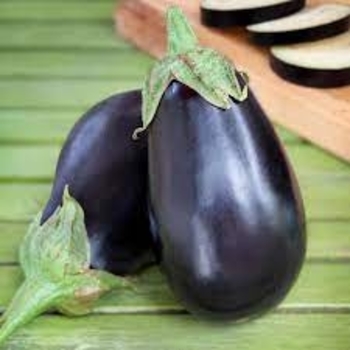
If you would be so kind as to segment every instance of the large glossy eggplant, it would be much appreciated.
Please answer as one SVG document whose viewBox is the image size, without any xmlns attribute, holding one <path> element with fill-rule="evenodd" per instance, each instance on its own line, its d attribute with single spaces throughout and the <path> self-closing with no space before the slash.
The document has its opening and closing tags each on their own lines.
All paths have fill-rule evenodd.
<svg viewBox="0 0 350 350">
<path fill-rule="evenodd" d="M 188 310 L 196 314 L 217 318 L 240 319 L 260 314 L 279 303 L 291 288 L 301 268 L 305 253 L 305 227 L 303 206 L 297 182 L 282 146 L 261 107 L 238 72 L 228 68 L 227 61 L 218 59 L 211 50 L 197 47 L 193 36 L 180 11 L 176 8 L 170 10 L 168 16 L 169 44 L 173 52 L 154 68 L 145 86 L 145 101 L 155 101 L 146 97 L 158 95 L 152 83 L 164 76 L 170 60 L 176 61 L 174 51 L 178 51 L 177 64 L 171 63 L 168 82 L 163 85 L 165 89 L 152 122 L 148 115 L 144 115 L 144 127 L 150 124 L 148 131 L 149 183 L 151 209 L 161 244 L 161 266 L 175 294 Z M 212 90 L 221 93 L 230 85 L 234 87 L 225 98 L 227 106 L 207 102 L 210 98 L 215 101 L 215 95 L 203 90 L 212 84 Z M 153 109 L 146 105 L 144 111 Z M 182 43 L 187 43 L 182 51 Z"/>
<path fill-rule="evenodd" d="M 81 118 L 71 131 L 61 151 L 58 162 L 52 192 L 43 214 L 42 222 L 46 221 L 61 203 L 62 196 L 65 185 L 69 185 L 70 192 L 83 208 L 85 215 L 85 220 L 90 242 L 93 268 L 110 271 L 115 274 L 125 274 L 134 272 L 143 266 L 153 261 L 152 244 L 147 211 L 147 147 L 146 138 L 142 138 L 136 142 L 131 139 L 132 133 L 141 115 L 141 91 L 132 91 L 109 97 L 92 108 Z"/>
</svg>

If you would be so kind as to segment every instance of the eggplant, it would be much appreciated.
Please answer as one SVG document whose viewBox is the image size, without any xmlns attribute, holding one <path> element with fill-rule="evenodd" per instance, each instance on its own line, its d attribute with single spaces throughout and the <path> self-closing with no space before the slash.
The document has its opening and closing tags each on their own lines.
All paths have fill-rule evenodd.
<svg viewBox="0 0 350 350">
<path fill-rule="evenodd" d="M 147 200 L 147 138 L 142 138 L 136 142 L 132 140 L 132 132 L 135 128 L 141 115 L 141 91 L 132 91 L 111 96 L 90 109 L 77 123 L 70 133 L 61 151 L 56 169 L 56 173 L 51 195 L 43 212 L 42 223 L 50 217 L 61 203 L 64 189 L 67 184 L 73 197 L 79 202 L 85 212 L 85 222 L 89 238 L 92 256 L 91 261 L 92 268 L 108 271 L 115 274 L 122 275 L 133 273 L 154 261 L 152 250 L 153 246 L 148 217 Z"/>
<path fill-rule="evenodd" d="M 24 280 L 3 316 L 0 331 L 0 346 L 19 328 L 28 323 L 47 310 L 54 310 L 68 316 L 79 316 L 91 313 L 97 300 L 111 290 L 130 288 L 130 283 L 125 277 L 115 276 L 132 273 L 154 261 L 153 252 L 153 242 L 148 215 L 147 172 L 147 143 L 145 137 L 136 142 L 131 137 L 141 113 L 141 91 L 131 91 L 112 96 L 94 106 L 78 121 L 70 133 L 61 151 L 58 162 L 51 196 L 44 210 L 38 214 L 30 226 L 20 248 L 19 256 L 21 267 L 24 273 Z"/>
<path fill-rule="evenodd" d="M 323 39 L 329 37 L 342 33 L 348 30 L 350 25 L 350 6 L 341 4 L 324 4 L 316 6 L 309 7 L 292 15 L 269 21 L 253 25 L 247 27 L 253 41 L 258 44 L 265 45 L 273 45 L 297 43 Z"/>
<path fill-rule="evenodd" d="M 270 56 L 270 64 L 274 72 L 284 79 L 293 83 L 310 87 L 327 88 L 346 86 L 350 84 L 350 31 L 343 34 L 326 39 L 308 43 L 278 46 L 271 47 Z"/>
<path fill-rule="evenodd" d="M 305 0 L 224 0 L 201 0 L 201 22 L 206 26 L 222 28 L 233 26 L 254 24 L 289 15 L 300 10 L 305 6 Z"/>
<path fill-rule="evenodd" d="M 247 87 L 246 77 L 235 70 L 227 60 L 213 50 L 199 47 L 181 11 L 177 8 L 171 8 L 168 13 L 169 55 L 154 67 L 144 87 L 144 100 L 143 129 L 148 128 L 148 149 L 150 208 L 160 242 L 160 261 L 162 269 L 176 297 L 194 315 L 216 319 L 236 320 L 260 315 L 278 304 L 286 295 L 296 280 L 305 257 L 306 238 L 304 209 L 298 184 L 287 156 L 270 122 L 253 94 Z M 160 84 L 164 93 L 158 91 Z M 151 116 L 156 105 L 155 114 Z"/>
</svg>

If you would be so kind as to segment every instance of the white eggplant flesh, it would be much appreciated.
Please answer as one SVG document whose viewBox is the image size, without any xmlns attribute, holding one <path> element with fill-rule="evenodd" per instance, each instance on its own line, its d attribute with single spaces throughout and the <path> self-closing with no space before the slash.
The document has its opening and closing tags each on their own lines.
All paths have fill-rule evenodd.
<svg viewBox="0 0 350 350">
<path fill-rule="evenodd" d="M 336 87 L 350 85 L 350 31 L 343 34 L 326 39 L 315 41 L 316 42 L 279 46 L 275 46 L 271 48 L 270 63 L 273 70 L 280 76 L 285 79 L 298 84 L 315 87 Z"/>
<path fill-rule="evenodd" d="M 271 45 L 304 42 L 323 39 L 329 37 L 342 33 L 348 30 L 350 26 L 350 6 L 342 4 L 333 4 L 329 3 L 316 6 L 308 7 L 297 13 L 281 18 L 257 24 L 251 25 L 247 27 L 253 41 L 262 45 Z"/>
<path fill-rule="evenodd" d="M 221 28 L 239 25 L 243 26 L 251 24 L 265 21 L 285 16 L 298 11 L 305 6 L 305 0 L 201 0 L 201 20 L 203 24 L 212 27 L 219 27 Z"/>
</svg>

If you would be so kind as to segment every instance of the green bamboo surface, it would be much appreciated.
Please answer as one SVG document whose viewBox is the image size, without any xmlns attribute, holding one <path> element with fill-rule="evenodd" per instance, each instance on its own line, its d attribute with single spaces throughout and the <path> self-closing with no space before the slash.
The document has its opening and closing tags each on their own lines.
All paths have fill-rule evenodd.
<svg viewBox="0 0 350 350">
<path fill-rule="evenodd" d="M 203 322 L 187 314 L 174 298 L 158 268 L 154 267 L 133 278 L 136 288 L 115 291 L 100 302 L 91 317 L 72 319 L 47 314 L 16 334 L 4 349 L 55 349 L 176 350 L 218 349 L 226 350 L 285 349 L 350 350 L 350 166 L 281 128 L 276 127 L 296 172 L 304 198 L 308 224 L 308 244 L 307 261 L 296 285 L 283 303 L 268 315 L 245 324 L 220 324 Z M 0 5 L 0 312 L 2 312 L 22 279 L 17 256 L 18 247 L 33 215 L 41 209 L 49 195 L 59 150 L 72 126 L 87 109 L 100 100 L 117 92 L 141 87 L 144 75 L 152 64 L 152 59 L 136 50 L 114 34 L 112 14 L 117 2 L 113 0 L 1 0 Z"/>
</svg>

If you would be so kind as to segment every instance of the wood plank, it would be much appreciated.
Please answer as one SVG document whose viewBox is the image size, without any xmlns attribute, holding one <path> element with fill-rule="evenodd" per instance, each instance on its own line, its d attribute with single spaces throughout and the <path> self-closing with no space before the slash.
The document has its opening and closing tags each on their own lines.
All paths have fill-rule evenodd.
<svg viewBox="0 0 350 350">
<path fill-rule="evenodd" d="M 27 231 L 28 227 L 28 223 L 0 223 L 0 265 L 13 264 L 18 263 L 18 250 L 23 238 Z"/>
<path fill-rule="evenodd" d="M 19 144 L 6 144 L 2 138 L 3 133 L 12 132 L 11 128 L 7 126 L 5 121 L 5 127 L 0 132 L 0 159 L 0 181 L 3 180 L 27 179 L 32 181 L 36 179 L 50 181 L 53 176 L 53 172 L 60 149 L 61 145 Z M 350 165 L 343 162 L 308 144 L 304 144 L 286 143 L 286 150 L 295 169 L 295 171 L 302 184 L 304 183 L 307 189 L 310 181 L 323 182 L 338 182 L 345 186 L 349 186 L 350 180 Z M 62 126 L 64 131 L 67 131 L 73 122 L 68 119 Z M 33 127 L 40 127 L 42 123 L 36 124 L 34 119 Z M 28 124 L 32 122 L 31 118 L 26 118 Z M 49 129 L 49 120 L 44 126 Z M 3 128 L 2 118 L 0 116 L 0 122 Z M 18 124 L 17 127 L 22 129 L 24 127 Z M 62 139 L 66 134 L 61 133 Z M 59 120 L 55 121 L 59 126 Z M 10 126 L 14 126 L 11 120 Z M 31 163 L 31 167 L 27 166 Z"/>
<path fill-rule="evenodd" d="M 350 261 L 350 222 L 345 222 L 330 221 L 328 222 L 312 222 L 308 224 L 308 240 L 307 259 L 310 261 L 322 261 L 326 262 L 343 261 Z M 18 262 L 18 248 L 27 230 L 28 226 L 27 222 L 0 223 L 0 264 L 12 264 Z"/>
<path fill-rule="evenodd" d="M 31 80 L 20 79 L 16 80 L 4 78 L 0 80 L 0 108 L 11 108 L 15 109 L 22 108 L 49 108 L 53 109 L 60 108 L 80 108 L 83 106 L 87 108 L 97 101 L 115 93 L 139 88 L 142 84 L 142 79 L 131 78 L 131 79 L 116 80 L 115 78 L 109 79 L 29 79 Z"/>
<path fill-rule="evenodd" d="M 348 220 L 350 217 L 350 195 L 349 197 L 350 189 L 350 177 L 342 178 L 326 178 L 322 179 L 309 177 L 308 178 L 299 176 L 299 181 L 303 197 L 308 220 Z"/>
<path fill-rule="evenodd" d="M 121 38 L 113 35 L 113 29 L 110 23 L 98 23 L 92 22 L 88 23 L 74 22 L 67 23 L 55 22 L 26 22 L 18 21 L 10 22 L 0 22 L 0 49 L 15 49 L 19 50 L 29 49 L 33 50 L 46 49 L 56 50 L 77 49 L 114 49 L 129 48 L 131 45 Z"/>
<path fill-rule="evenodd" d="M 350 310 L 350 295 L 349 291 L 350 265 L 347 263 L 335 262 L 333 263 L 309 263 L 305 264 L 300 277 L 283 304 L 284 308 L 294 308 L 301 311 L 300 305 L 305 305 L 311 308 L 330 305 L 334 309 L 342 305 Z M 158 267 L 154 267 L 137 276 L 132 277 L 134 288 L 127 288 L 116 290 L 110 293 L 99 302 L 96 308 L 96 312 L 99 311 L 107 313 L 119 313 L 125 310 L 134 311 L 140 308 L 146 308 L 151 311 L 170 310 L 183 310 L 183 308 L 175 299 L 165 280 L 165 278 L 159 271 Z M 3 310 L 10 300 L 19 286 L 23 278 L 20 268 L 16 266 L 1 266 L 0 271 L 0 308 Z"/>
<path fill-rule="evenodd" d="M 83 106 L 68 110 L 64 109 L 56 110 L 42 108 L 29 110 L 25 108 L 23 109 L 0 109 L 0 144 L 62 144 L 66 138 L 67 134 L 73 125 L 82 115 L 87 109 Z M 284 143 L 297 143 L 301 142 L 300 138 L 281 127 L 276 126 L 277 132 Z M 96 101 L 92 103 L 98 103 Z"/>
<path fill-rule="evenodd" d="M 350 222 L 337 222 L 327 221 L 325 222 L 312 222 L 308 223 L 308 250 L 307 254 L 310 259 L 319 259 L 330 260 L 335 258 L 349 260 L 350 256 Z"/>
<path fill-rule="evenodd" d="M 133 49 L 119 49 L 105 51 L 101 50 L 83 51 L 80 49 L 71 49 L 73 50 L 58 51 L 54 52 L 50 51 L 40 51 L 34 50 L 25 52 L 8 50 L 4 51 L 0 51 L 0 78 L 30 78 L 34 77 L 51 78 L 55 77 L 60 78 L 99 78 L 112 79 L 115 81 L 121 80 L 142 79 L 147 73 L 153 63 L 153 59 Z"/>
<path fill-rule="evenodd" d="M 350 177 L 320 179 L 312 177 L 300 177 L 300 182 L 308 220 L 350 220 L 350 214 L 349 209 L 350 207 Z M 48 196 L 50 187 L 49 183 L 16 183 L 11 181 L 10 183 L 5 182 L 0 182 L 0 221 L 22 221 L 30 219 L 41 207 Z M 38 180 L 48 180 L 44 178 Z M 12 179 L 4 179 L 8 181 Z"/>
<path fill-rule="evenodd" d="M 281 315 L 271 314 L 259 319 L 242 324 L 227 324 L 203 322 L 189 315 L 124 315 L 94 316 L 72 319 L 56 316 L 46 316 L 40 318 L 19 332 L 4 346 L 4 350 L 17 349 L 27 349 L 46 350 L 49 344 L 50 350 L 98 350 L 102 349 L 115 350 L 205 350 L 226 350 L 233 349 L 250 350 L 262 348 L 272 350 L 298 350 L 302 349 L 319 350 L 349 350 L 349 340 L 350 315 Z"/>
<path fill-rule="evenodd" d="M 309 144 L 304 144 L 304 146 L 300 145 L 286 145 L 287 154 L 296 172 L 300 176 L 315 176 L 325 178 L 330 176 L 336 178 L 350 175 L 350 164 L 339 159 L 324 151 Z"/>
<path fill-rule="evenodd" d="M 85 111 L 84 107 L 69 110 L 59 110 L 45 109 L 29 110 L 24 108 L 22 109 L 0 109 L 0 144 L 58 144 L 62 144 L 66 138 L 68 133 L 76 121 Z"/>
<path fill-rule="evenodd" d="M 25 180 L 36 181 L 45 181 L 50 182 L 53 178 L 56 164 L 61 146 L 35 146 L 37 145 L 11 146 L 4 145 L 0 147 L 0 179 L 7 181 Z"/>
<path fill-rule="evenodd" d="M 51 187 L 51 185 L 39 183 L 29 184 L 23 184 L 9 183 L 1 184 L 0 182 L 0 221 L 25 221 L 32 220 L 35 214 L 41 210 L 49 195 Z"/>
<path fill-rule="evenodd" d="M 269 68 L 265 50 L 255 46 L 248 41 L 247 34 L 240 28 L 224 32 L 207 28 L 199 24 L 199 1 L 169 0 L 156 1 L 148 0 L 124 0 L 115 16 L 119 33 L 136 44 L 137 46 L 158 57 L 163 56 L 165 49 L 165 40 L 164 17 L 166 10 L 170 4 L 180 4 L 190 18 L 194 29 L 203 44 L 217 49 L 233 59 L 239 68 L 249 73 L 252 88 L 255 92 L 271 119 L 293 130 L 307 139 L 313 141 L 337 155 L 350 161 L 350 86 L 337 89 L 314 89 L 295 85 L 282 80 Z"/>
<path fill-rule="evenodd" d="M 67 2 L 55 1 L 57 2 L 42 0 L 30 1 L 24 0 L 20 1 L 2 0 L 0 3 L 0 20 L 7 20 L 27 21 L 31 20 L 40 21 L 52 21 L 56 20 L 65 21 L 108 21 L 109 17 L 115 7 L 115 1 L 94 1 L 86 2 L 82 5 L 81 1 L 77 0 Z"/>
<path fill-rule="evenodd" d="M 287 150 L 294 166 L 300 183 L 304 199 L 309 220 L 322 219 L 328 218 L 349 219 L 350 198 L 348 194 L 350 191 L 350 178 L 349 165 L 337 160 L 326 154 L 310 146 L 306 145 L 301 146 L 292 144 L 287 146 Z M 53 177 L 56 161 L 60 150 L 60 146 L 48 146 L 26 145 L 20 146 L 4 145 L 0 147 L 0 181 L 41 181 L 50 182 Z M 4 203 L 4 212 L 0 213 L 0 218 L 7 219 L 8 216 L 18 219 L 23 219 L 23 214 L 18 213 L 12 216 L 11 212 L 11 208 Z M 5 192 L 14 190 L 12 188 L 6 189 L 6 184 L 2 184 Z M 24 185 L 18 185 L 23 187 L 26 191 L 27 187 Z M 3 201 L 0 198 L 0 207 Z"/>
</svg>

